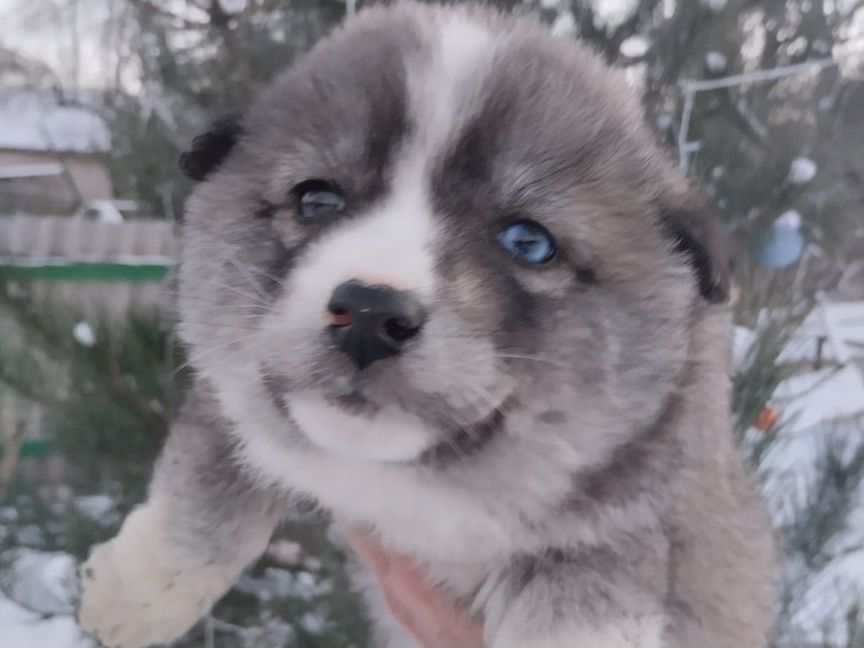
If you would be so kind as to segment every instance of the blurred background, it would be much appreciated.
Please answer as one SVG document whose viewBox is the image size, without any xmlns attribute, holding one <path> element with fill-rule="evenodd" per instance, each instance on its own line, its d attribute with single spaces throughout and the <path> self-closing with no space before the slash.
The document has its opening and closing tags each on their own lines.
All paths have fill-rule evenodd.
<svg viewBox="0 0 864 648">
<path fill-rule="evenodd" d="M 189 375 L 172 333 L 171 279 L 176 250 L 175 224 L 189 187 L 175 169 L 177 154 L 208 121 L 242 107 L 258 88 L 364 3 L 348 0 L 0 0 L 0 648 L 76 648 L 94 645 L 76 626 L 74 569 L 90 545 L 112 535 L 126 511 L 143 498 L 148 474 Z M 759 476 L 786 557 L 774 645 L 864 647 L 864 513 L 860 488 L 864 473 L 864 0 L 509 0 L 493 4 L 538 15 L 560 38 L 580 38 L 621 69 L 643 99 L 648 121 L 680 167 L 700 184 L 734 235 L 736 245 L 734 414 L 741 451 Z M 358 647 L 366 645 L 363 613 L 346 585 L 341 549 L 331 541 L 325 521 L 298 510 L 279 532 L 266 556 L 178 646 L 217 647 Z"/>
</svg>

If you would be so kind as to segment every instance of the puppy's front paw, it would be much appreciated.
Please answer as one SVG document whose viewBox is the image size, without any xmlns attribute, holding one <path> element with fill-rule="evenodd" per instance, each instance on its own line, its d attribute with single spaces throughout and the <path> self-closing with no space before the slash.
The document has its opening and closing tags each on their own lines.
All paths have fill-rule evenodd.
<svg viewBox="0 0 864 648">
<path fill-rule="evenodd" d="M 130 517 L 119 536 L 95 548 L 81 569 L 82 593 L 79 621 L 84 630 L 93 634 L 104 644 L 113 648 L 139 648 L 176 639 L 190 629 L 210 608 L 230 584 L 218 569 L 184 563 L 172 548 L 158 542 L 152 529 L 138 524 Z"/>
</svg>

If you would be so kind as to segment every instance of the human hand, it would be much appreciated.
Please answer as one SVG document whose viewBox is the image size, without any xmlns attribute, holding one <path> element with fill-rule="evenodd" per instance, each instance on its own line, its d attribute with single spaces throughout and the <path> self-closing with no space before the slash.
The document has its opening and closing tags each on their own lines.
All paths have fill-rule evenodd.
<svg viewBox="0 0 864 648">
<path fill-rule="evenodd" d="M 426 648 L 484 648 L 482 625 L 445 592 L 429 583 L 425 571 L 405 556 L 386 549 L 369 533 L 355 529 L 347 533 L 348 540 L 362 562 L 368 566 L 375 574 L 389 608 L 399 622 Z"/>
</svg>

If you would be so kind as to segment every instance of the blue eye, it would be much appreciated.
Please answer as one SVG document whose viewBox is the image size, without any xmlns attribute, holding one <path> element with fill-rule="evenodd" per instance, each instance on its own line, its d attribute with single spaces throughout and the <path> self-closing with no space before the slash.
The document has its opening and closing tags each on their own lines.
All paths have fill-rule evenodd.
<svg viewBox="0 0 864 648">
<path fill-rule="evenodd" d="M 320 180 L 307 180 L 296 186 L 292 191 L 296 201 L 296 214 L 302 220 L 313 220 L 328 217 L 342 212 L 345 208 L 345 200 L 337 188 L 328 182 Z"/>
<path fill-rule="evenodd" d="M 520 220 L 513 223 L 501 231 L 498 235 L 498 242 L 514 256 L 528 263 L 535 264 L 543 264 L 552 260 L 556 252 L 555 240 L 548 231 L 536 222 L 529 220 Z"/>
</svg>

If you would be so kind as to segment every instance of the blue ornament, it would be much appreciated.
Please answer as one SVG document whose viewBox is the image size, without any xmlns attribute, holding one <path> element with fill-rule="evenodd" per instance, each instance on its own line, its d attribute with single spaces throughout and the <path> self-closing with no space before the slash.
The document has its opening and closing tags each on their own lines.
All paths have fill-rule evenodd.
<svg viewBox="0 0 864 648">
<path fill-rule="evenodd" d="M 789 267 L 799 261 L 803 254 L 805 247 L 805 241 L 804 237 L 799 229 L 776 223 L 762 233 L 756 240 L 755 253 L 756 259 L 759 264 L 766 267 L 777 269 Z"/>
</svg>

